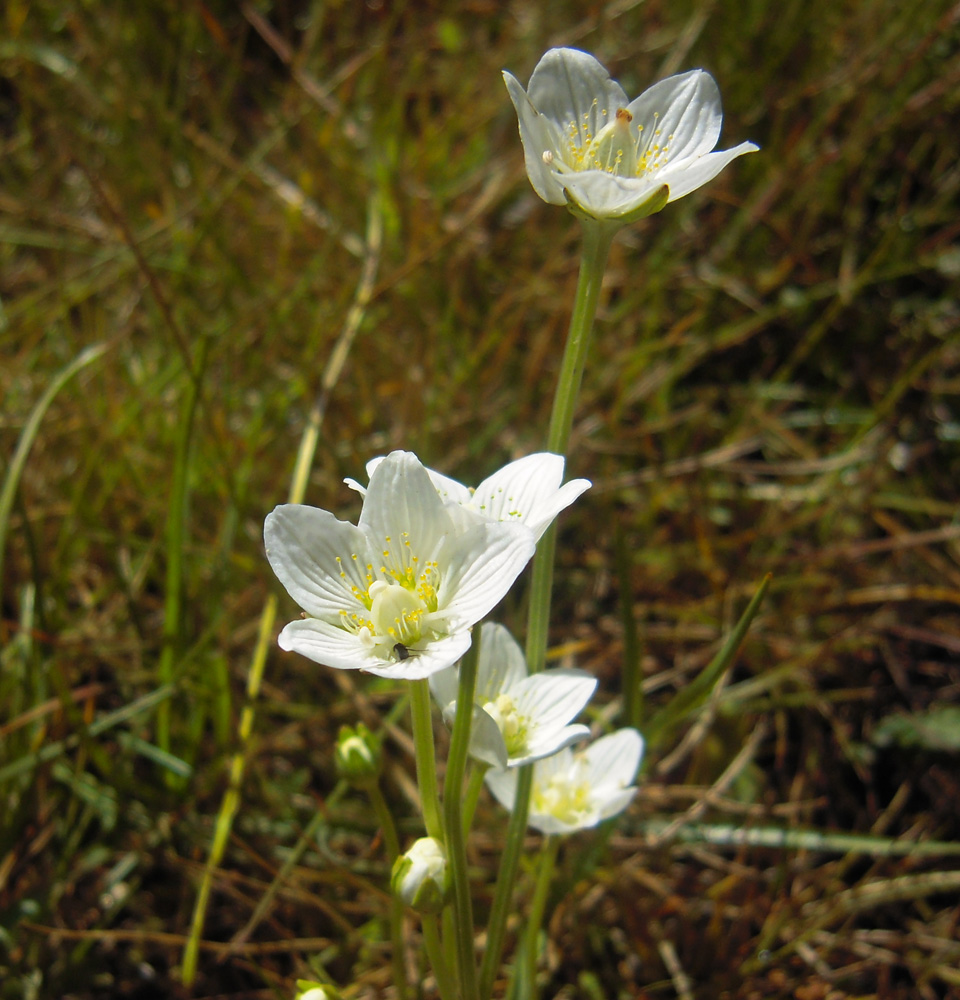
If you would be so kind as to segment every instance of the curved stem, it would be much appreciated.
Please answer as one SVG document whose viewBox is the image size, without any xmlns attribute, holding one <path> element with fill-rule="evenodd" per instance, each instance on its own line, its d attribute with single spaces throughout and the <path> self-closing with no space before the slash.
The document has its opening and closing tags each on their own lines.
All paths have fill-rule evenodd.
<svg viewBox="0 0 960 1000">
<path fill-rule="evenodd" d="M 575 409 L 610 247 L 618 225 L 582 219 L 583 245 L 577 289 L 548 431 L 547 450 L 565 456 L 572 427 Z M 532 782 L 532 766 L 520 768 L 514 805 L 499 873 L 487 934 L 487 942 L 481 974 L 482 995 L 489 998 L 500 961 L 507 918 L 526 826 Z M 533 560 L 526 651 L 528 670 L 533 674 L 543 668 L 546 656 L 556 538 L 555 523 L 542 535 Z"/>
<path fill-rule="evenodd" d="M 474 629 L 472 645 L 460 663 L 457 703 L 444 785 L 444 818 L 448 837 L 447 852 L 453 886 L 458 975 L 462 1000 L 479 1000 L 474 942 L 472 903 L 467 872 L 466 841 L 464 834 L 462 806 L 462 794 L 468 754 L 480 644 L 480 629 Z"/>
</svg>

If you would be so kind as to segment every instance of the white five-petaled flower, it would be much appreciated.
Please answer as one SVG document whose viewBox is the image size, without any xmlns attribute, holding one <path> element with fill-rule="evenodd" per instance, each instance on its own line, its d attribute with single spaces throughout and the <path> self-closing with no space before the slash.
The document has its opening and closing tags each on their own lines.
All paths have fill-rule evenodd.
<svg viewBox="0 0 960 1000">
<path fill-rule="evenodd" d="M 569 723 L 589 701 L 598 682 L 586 672 L 574 669 L 554 669 L 528 676 L 524 654 L 505 626 L 486 622 L 482 627 L 470 746 L 470 755 L 496 768 L 516 767 L 551 755 L 590 734 L 587 726 Z M 458 669 L 454 667 L 431 675 L 430 687 L 448 722 L 454 719 L 458 689 Z"/>
<path fill-rule="evenodd" d="M 637 788 L 632 784 L 642 757 L 643 739 L 635 729 L 623 729 L 601 738 L 579 753 L 566 749 L 535 764 L 528 824 L 546 834 L 565 834 L 592 827 L 625 809 Z M 514 770 L 491 771 L 486 774 L 486 785 L 504 807 L 513 810 L 518 773 Z"/>
<path fill-rule="evenodd" d="M 266 519 L 264 533 L 268 559 L 279 580 L 306 614 L 282 629 L 279 645 L 337 669 L 362 669 L 388 678 L 421 679 L 458 661 L 471 643 L 470 629 L 501 599 L 535 551 L 534 535 L 525 525 L 483 521 L 440 498 L 428 474 L 414 454 L 397 451 L 384 458 L 371 475 L 357 526 L 338 520 L 330 512 L 303 505 L 279 505 Z"/>
<path fill-rule="evenodd" d="M 525 524 L 538 540 L 556 516 L 592 485 L 588 479 L 576 479 L 563 484 L 564 458 L 551 452 L 532 454 L 508 464 L 484 480 L 473 490 L 455 480 L 432 470 L 427 471 L 438 493 L 443 500 L 457 505 L 482 520 Z M 378 456 L 368 462 L 366 468 L 369 477 L 384 459 Z M 346 479 L 345 484 L 364 494 L 365 490 L 356 480 Z"/>
<path fill-rule="evenodd" d="M 596 219 L 629 222 L 653 213 L 711 180 L 734 158 L 759 148 L 750 141 L 724 151 L 714 151 L 722 124 L 720 93 L 714 79 L 704 70 L 685 72 L 659 82 L 632 101 L 593 56 L 572 48 L 549 49 L 535 67 L 526 91 L 509 72 L 503 72 L 508 91 L 517 112 L 528 177 L 539 197 L 552 204 L 568 204 L 578 214 Z"/>
</svg>

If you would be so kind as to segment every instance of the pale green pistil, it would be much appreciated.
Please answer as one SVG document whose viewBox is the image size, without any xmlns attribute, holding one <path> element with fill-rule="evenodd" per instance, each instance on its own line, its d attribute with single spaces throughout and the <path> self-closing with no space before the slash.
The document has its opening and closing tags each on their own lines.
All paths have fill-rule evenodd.
<svg viewBox="0 0 960 1000">
<path fill-rule="evenodd" d="M 377 581 L 368 588 L 371 599 L 370 616 L 374 634 L 378 636 L 389 636 L 394 643 L 402 643 L 405 647 L 415 643 L 421 638 L 421 620 L 428 609 L 426 603 L 415 593 L 398 583 Z"/>
</svg>

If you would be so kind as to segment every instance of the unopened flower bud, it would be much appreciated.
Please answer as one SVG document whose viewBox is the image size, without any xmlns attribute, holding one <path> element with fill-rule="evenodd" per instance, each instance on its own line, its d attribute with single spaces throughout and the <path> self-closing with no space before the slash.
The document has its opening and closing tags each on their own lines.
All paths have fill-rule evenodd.
<svg viewBox="0 0 960 1000">
<path fill-rule="evenodd" d="M 319 982 L 304 980 L 297 980 L 297 985 L 298 991 L 295 996 L 295 1000 L 341 1000 L 339 992 L 331 986 L 318 983 Z"/>
<path fill-rule="evenodd" d="M 406 853 L 398 858 L 393 867 L 391 883 L 393 891 L 409 906 L 418 912 L 433 914 L 441 912 L 450 891 L 450 876 L 444 847 L 437 839 L 425 837 L 416 841 Z"/>
<path fill-rule="evenodd" d="M 338 775 L 357 788 L 368 789 L 376 784 L 382 769 L 382 756 L 379 741 L 362 722 L 355 727 L 343 726 L 340 731 L 335 749 L 335 762 Z"/>
</svg>

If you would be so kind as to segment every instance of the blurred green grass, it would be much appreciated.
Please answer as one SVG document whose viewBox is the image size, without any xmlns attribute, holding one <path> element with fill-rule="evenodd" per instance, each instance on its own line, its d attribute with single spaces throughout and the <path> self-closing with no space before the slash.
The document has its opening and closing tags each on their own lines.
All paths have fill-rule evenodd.
<svg viewBox="0 0 960 1000">
<path fill-rule="evenodd" d="M 937 997 L 957 994 L 956 898 L 952 860 L 692 844 L 647 833 L 647 818 L 692 816 L 748 826 L 957 841 L 957 752 L 910 732 L 901 745 L 872 737 L 944 714 L 960 695 L 960 341 L 958 337 L 960 10 L 946 3 L 673 2 L 523 4 L 169 3 L 118 5 L 10 0 L 0 40 L 0 473 L 45 388 L 88 345 L 105 342 L 107 353 L 68 382 L 46 412 L 19 482 L 6 541 L 0 631 L 0 997 L 173 997 L 194 894 L 225 784 L 261 605 L 276 588 L 262 555 L 262 516 L 285 496 L 301 431 L 359 285 L 370 204 L 383 214 L 384 238 L 371 300 L 326 413 L 307 500 L 353 518 L 356 498 L 340 483 L 373 455 L 400 446 L 469 483 L 542 443 L 577 270 L 578 226 L 529 190 L 501 68 L 526 78 L 545 47 L 568 43 L 593 51 L 632 94 L 667 73 L 702 65 L 718 78 L 725 106 L 724 148 L 748 137 L 762 146 L 699 193 L 626 230 L 615 244 L 574 435 L 570 472 L 596 484 L 563 522 L 552 641 L 600 676 L 602 697 L 616 711 L 623 641 L 617 550 L 629 557 L 630 607 L 642 641 L 648 712 L 706 663 L 765 572 L 774 583 L 728 684 L 701 724 L 651 762 L 641 797 L 586 881 L 568 856 L 565 899 L 552 911 L 545 994 L 573 998 L 655 996 Z M 220 962 L 216 946 L 237 934 L 334 784 L 330 747 L 341 722 L 379 722 L 396 698 L 388 687 L 314 666 L 271 649 L 236 829 L 214 887 L 196 996 L 286 996 L 314 956 L 356 996 L 377 996 L 387 982 L 383 855 L 368 808 L 349 796 L 328 808 L 323 838 L 309 849 L 251 940 Z M 397 732 L 388 793 L 413 833 L 408 746 Z M 500 825 L 495 805 L 482 804 L 473 850 L 478 872 L 495 870 Z M 171 672 L 168 746 L 157 722 L 164 661 Z M 754 751 L 702 802 L 759 725 Z M 521 592 L 503 614 L 521 629 Z"/>
</svg>

